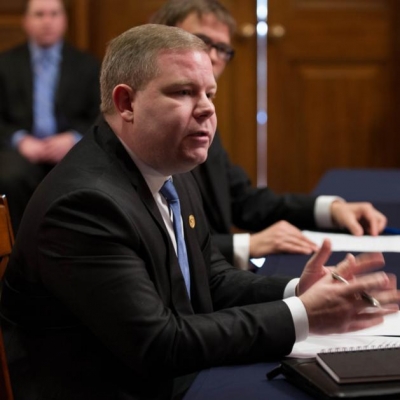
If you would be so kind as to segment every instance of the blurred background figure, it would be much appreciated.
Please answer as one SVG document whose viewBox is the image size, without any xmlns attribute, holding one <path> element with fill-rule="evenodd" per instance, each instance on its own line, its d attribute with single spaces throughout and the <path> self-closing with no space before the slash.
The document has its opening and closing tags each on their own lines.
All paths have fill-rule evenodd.
<svg viewBox="0 0 400 400">
<path fill-rule="evenodd" d="M 64 39 L 67 28 L 67 17 L 64 2 L 60 0 L 27 0 L 22 25 L 27 37 L 26 43 L 1 53 L 0 58 L 0 193 L 5 193 L 8 197 L 13 226 L 16 232 L 27 202 L 38 184 L 56 163 L 57 164 L 82 136 L 98 115 L 100 100 L 98 79 L 100 64 L 95 58 L 67 44 Z"/>
</svg>

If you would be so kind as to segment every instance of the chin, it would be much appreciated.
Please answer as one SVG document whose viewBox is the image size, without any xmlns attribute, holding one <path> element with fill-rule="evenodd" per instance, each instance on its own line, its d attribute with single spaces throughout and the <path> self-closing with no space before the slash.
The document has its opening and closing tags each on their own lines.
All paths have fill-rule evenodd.
<svg viewBox="0 0 400 400">
<path fill-rule="evenodd" d="M 189 172 L 198 166 L 206 161 L 206 158 L 198 158 L 195 160 L 188 160 L 183 164 L 181 165 L 180 172 L 181 173 Z"/>
<path fill-rule="evenodd" d="M 198 165 L 199 165 L 203 163 L 207 160 L 208 153 L 206 151 L 205 154 L 202 155 L 197 157 L 196 158 L 194 162 L 196 167 Z"/>
</svg>

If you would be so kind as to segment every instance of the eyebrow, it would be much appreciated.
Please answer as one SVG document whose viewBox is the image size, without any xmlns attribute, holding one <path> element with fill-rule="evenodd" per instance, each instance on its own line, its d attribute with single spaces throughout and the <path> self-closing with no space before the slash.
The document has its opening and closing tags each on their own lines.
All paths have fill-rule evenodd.
<svg viewBox="0 0 400 400">
<path fill-rule="evenodd" d="M 171 88 L 177 87 L 186 86 L 198 87 L 199 85 L 190 80 L 179 80 L 181 81 L 176 81 L 166 85 L 166 87 Z M 211 85 L 211 89 L 217 89 L 217 84 L 215 81 L 215 83 Z"/>
</svg>

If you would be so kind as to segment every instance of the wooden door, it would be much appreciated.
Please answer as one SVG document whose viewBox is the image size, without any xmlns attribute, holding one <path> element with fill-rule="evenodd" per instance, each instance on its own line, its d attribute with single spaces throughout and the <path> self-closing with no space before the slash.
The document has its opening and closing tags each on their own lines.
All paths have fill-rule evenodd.
<svg viewBox="0 0 400 400">
<path fill-rule="evenodd" d="M 333 167 L 400 167 L 398 128 L 399 103 L 397 70 L 399 48 L 398 25 L 399 0 L 269 0 L 268 83 L 268 115 L 267 166 L 268 185 L 278 191 L 310 192 L 324 172 Z"/>
<path fill-rule="evenodd" d="M 256 182 L 257 165 L 256 154 L 257 147 L 256 132 L 256 38 L 252 29 L 256 22 L 256 0 L 222 0 L 221 2 L 231 11 L 238 24 L 238 32 L 233 41 L 233 45 L 236 50 L 236 56 L 228 66 L 218 82 L 218 93 L 215 101 L 218 119 L 218 126 L 225 146 L 234 162 L 239 164 L 245 168 L 254 183 Z M 92 5 L 97 11 L 90 14 L 89 50 L 100 58 L 103 57 L 106 43 L 114 37 L 131 27 L 148 22 L 150 16 L 163 4 L 165 0 L 91 0 Z"/>
</svg>

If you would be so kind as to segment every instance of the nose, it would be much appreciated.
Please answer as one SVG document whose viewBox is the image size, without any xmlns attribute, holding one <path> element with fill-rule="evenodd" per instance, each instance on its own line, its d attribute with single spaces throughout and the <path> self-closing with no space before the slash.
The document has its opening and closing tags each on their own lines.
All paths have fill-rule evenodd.
<svg viewBox="0 0 400 400">
<path fill-rule="evenodd" d="M 194 110 L 194 114 L 195 118 L 210 118 L 215 112 L 215 107 L 211 99 L 204 93 L 205 94 L 202 94 L 197 103 Z"/>
</svg>

